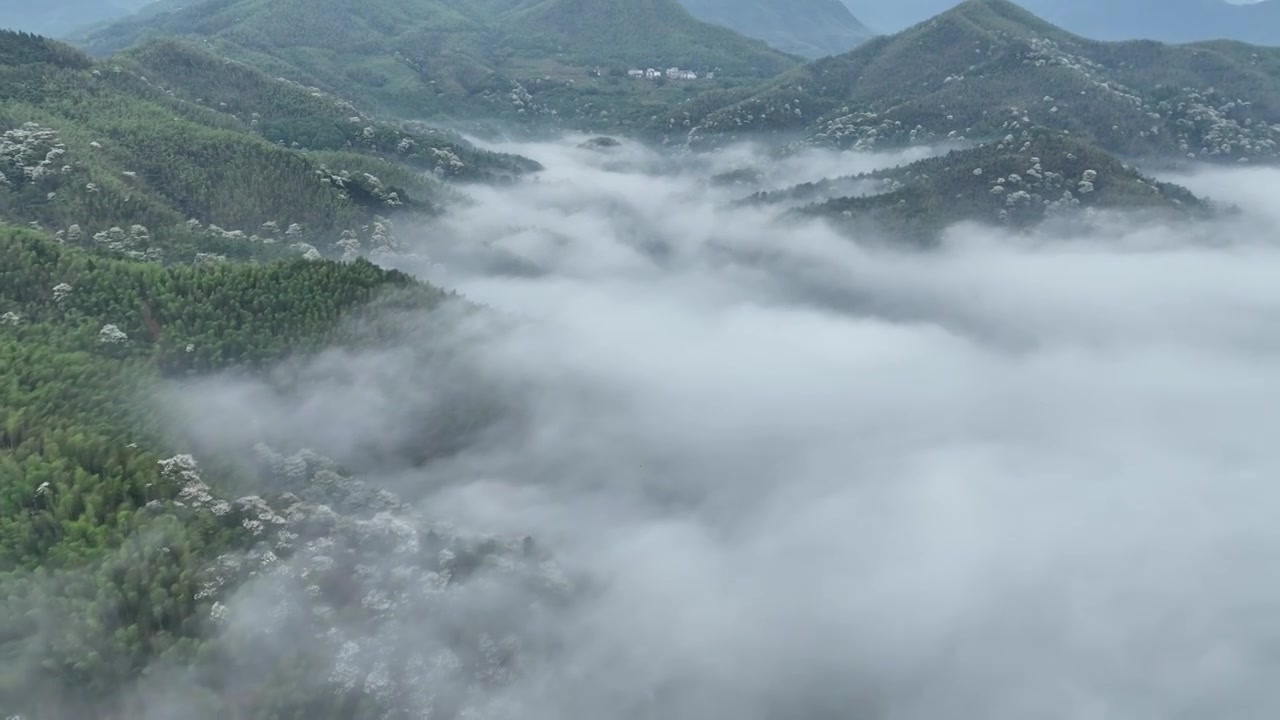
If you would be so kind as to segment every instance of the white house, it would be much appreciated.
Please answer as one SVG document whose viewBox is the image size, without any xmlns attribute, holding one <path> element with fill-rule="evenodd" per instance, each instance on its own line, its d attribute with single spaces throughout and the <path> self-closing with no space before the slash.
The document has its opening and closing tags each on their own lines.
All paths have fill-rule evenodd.
<svg viewBox="0 0 1280 720">
<path fill-rule="evenodd" d="M 693 71 L 683 70 L 677 67 L 671 67 L 666 70 L 665 75 L 668 79 L 677 80 L 694 80 L 698 78 L 697 73 Z"/>
<path fill-rule="evenodd" d="M 628 70 L 628 76 L 637 79 L 642 78 L 652 80 L 666 78 L 672 80 L 697 80 L 700 76 L 696 71 L 684 70 L 673 66 L 663 71 L 652 68 L 644 70 L 634 69 Z M 710 80 L 715 78 L 715 72 L 707 72 L 700 77 Z"/>
</svg>

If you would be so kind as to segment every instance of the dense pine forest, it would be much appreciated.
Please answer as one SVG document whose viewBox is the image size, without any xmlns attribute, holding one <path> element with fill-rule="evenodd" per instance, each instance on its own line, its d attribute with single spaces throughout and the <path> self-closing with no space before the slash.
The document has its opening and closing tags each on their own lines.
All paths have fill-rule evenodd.
<svg viewBox="0 0 1280 720">
<path fill-rule="evenodd" d="M 249 551 L 258 541 L 242 521 L 254 512 L 246 500 L 196 492 L 192 472 L 181 452 L 184 439 L 166 429 L 164 417 L 148 396 L 161 382 L 236 367 L 249 371 L 332 344 L 343 322 L 354 323 L 371 303 L 425 309 L 445 300 L 445 294 L 363 261 L 347 264 L 299 259 L 259 264 L 164 265 L 103 257 L 61 245 L 30 231 L 8 227 L 1 232 L 0 351 L 6 369 L 0 406 L 0 531 L 0 655 L 9 659 L 0 675 L 0 706 L 58 718 L 78 706 L 97 716 L 113 716 L 94 703 L 132 681 L 138 671 L 164 657 L 190 663 L 211 651 L 201 646 L 215 594 L 200 600 L 207 566 L 233 550 Z M 58 708 L 30 707 L 23 698 L 63 697 L 68 705 Z"/>
</svg>

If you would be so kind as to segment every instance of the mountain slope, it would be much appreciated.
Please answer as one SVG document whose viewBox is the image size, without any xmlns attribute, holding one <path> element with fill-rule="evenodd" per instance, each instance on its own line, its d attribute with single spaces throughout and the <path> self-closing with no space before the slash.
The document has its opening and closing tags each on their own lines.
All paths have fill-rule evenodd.
<svg viewBox="0 0 1280 720">
<path fill-rule="evenodd" d="M 673 0 L 518 0 L 370 0 L 356 4 L 342 0 L 209 0 L 196 4 L 167 0 L 151 11 L 88 35 L 81 44 L 93 54 L 106 54 L 160 35 L 202 39 L 220 54 L 255 65 L 268 73 L 331 92 L 370 109 L 413 118 L 473 118 L 552 121 L 574 118 L 597 120 L 610 110 L 650 117 L 656 109 L 688 96 L 695 86 L 687 84 L 656 88 L 653 83 L 624 83 L 629 67 L 685 67 L 704 70 L 720 68 L 721 81 L 759 80 L 795 66 L 796 60 L 733 32 L 695 20 Z"/>
<path fill-rule="evenodd" d="M 368 116 L 350 103 L 300 85 L 269 76 L 253 66 L 221 58 L 199 46 L 170 39 L 151 41 L 113 57 L 111 61 L 136 71 L 170 95 L 237 119 L 248 129 L 277 144 L 317 151 L 357 151 L 432 172 L 436 177 L 472 181 L 502 179 L 538 168 L 537 164 L 522 158 L 479 150 L 454 133 L 415 123 L 391 125 Z"/>
<path fill-rule="evenodd" d="M 402 717 L 423 702 L 413 695 L 427 671 L 388 678 L 375 695 L 316 668 L 318 657 L 336 657 L 348 638 L 383 637 L 389 622 L 406 628 L 453 596 L 488 562 L 529 578 L 531 588 L 555 589 L 537 578 L 542 558 L 527 540 L 470 536 L 427 521 L 388 490 L 372 487 L 314 451 L 269 447 L 270 437 L 248 446 L 206 451 L 174 421 L 173 397 L 220 370 L 262 379 L 266 392 L 285 392 L 293 367 L 282 361 L 305 358 L 331 347 L 371 349 L 398 313 L 423 314 L 448 300 L 447 294 L 366 262 L 303 261 L 162 266 L 67 248 L 38 233 L 0 225 L 0 361 L 6 370 L 0 393 L 0 596 L 0 706 L 13 717 L 67 718 Z M 268 586 L 285 592 L 271 603 L 301 609 L 293 620 L 243 634 L 225 631 L 237 612 L 233 598 L 245 588 Z M 449 669 L 449 687 L 483 678 L 484 659 L 468 660 L 466 650 L 509 632 L 494 621 L 458 627 L 439 643 L 465 660 Z M 347 660 L 363 676 L 394 663 L 407 645 L 383 641 L 380 651 Z M 375 608 L 361 599 L 390 580 L 360 574 L 361 563 L 394 569 L 402 587 Z M 318 584 L 305 603 L 287 589 L 298 567 Z M 171 682 L 181 689 L 173 706 L 159 699 Z M 460 406 L 457 417 L 473 417 L 478 410 Z M 536 595 L 522 593 L 522 612 Z M 317 682 L 298 682 L 301 671 Z"/>
<path fill-rule="evenodd" d="M 552 49 L 544 44 L 551 40 L 555 50 L 585 64 L 624 64 L 630 66 L 675 66 L 761 76 L 773 75 L 793 64 L 758 41 L 749 40 L 729 30 L 699 21 L 682 8 L 676 0 L 545 0 L 530 6 L 519 8 L 503 16 L 502 25 L 517 46 Z"/>
<path fill-rule="evenodd" d="M 171 45 L 158 45 L 97 65 L 70 47 L 30 35 L 0 32 L 0 86 L 13 89 L 0 103 L 0 219 L 57 231 L 69 242 L 151 259 L 178 260 L 205 253 L 244 257 L 319 249 L 336 255 L 386 245 L 390 238 L 386 216 L 394 212 L 431 213 L 445 196 L 442 185 L 387 160 L 413 162 L 446 176 L 483 177 L 486 171 L 519 172 L 528 167 L 517 159 L 480 152 L 447 138 L 401 130 L 362 119 L 342 101 L 257 76 L 254 71 Z M 164 84 L 180 77 L 209 95 L 208 106 L 185 99 Z"/>
<path fill-rule="evenodd" d="M 730 28 L 746 36 L 762 39 L 778 50 L 809 58 L 816 58 L 849 51 L 869 39 L 874 33 L 859 21 L 839 0 L 791 0 L 787 2 L 776 0 L 681 0 L 684 7 L 697 18 Z"/>
<path fill-rule="evenodd" d="M 750 133 L 793 134 L 836 146 L 869 148 L 950 140 L 993 140 L 1037 125 L 1069 132 L 1115 153 L 1130 156 L 1176 155 L 1230 161 L 1280 158 L 1280 50 L 1230 43 L 1171 46 L 1151 42 L 1103 43 L 1076 37 L 1003 0 L 971 0 L 948 12 L 893 36 L 879 37 L 852 52 L 806 65 L 747 98 L 728 98 L 718 103 L 699 100 L 660 120 L 660 131 L 695 142 L 720 141 Z"/>
</svg>

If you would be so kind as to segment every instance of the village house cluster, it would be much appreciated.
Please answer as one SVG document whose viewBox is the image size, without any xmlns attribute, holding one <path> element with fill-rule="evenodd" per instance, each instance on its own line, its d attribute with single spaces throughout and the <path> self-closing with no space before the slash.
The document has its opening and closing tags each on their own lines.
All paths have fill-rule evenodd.
<svg viewBox="0 0 1280 720">
<path fill-rule="evenodd" d="M 656 80 L 664 77 L 669 80 L 695 80 L 700 78 L 710 80 L 715 78 L 715 72 L 707 72 L 700 75 L 696 71 L 683 70 L 678 67 L 670 67 L 665 72 L 652 68 L 643 70 L 637 69 L 629 69 L 628 76 L 634 79 L 641 79 Z"/>
</svg>

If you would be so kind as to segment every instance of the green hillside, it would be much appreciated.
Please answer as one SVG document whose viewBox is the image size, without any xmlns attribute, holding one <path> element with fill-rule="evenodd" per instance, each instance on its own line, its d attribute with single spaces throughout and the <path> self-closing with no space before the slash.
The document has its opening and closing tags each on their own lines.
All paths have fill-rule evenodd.
<svg viewBox="0 0 1280 720">
<path fill-rule="evenodd" d="M 181 717 L 208 720 L 232 717 L 373 718 L 419 706 L 417 675 L 396 673 L 373 693 L 325 678 L 317 658 L 338 656 L 348 633 L 362 640 L 419 617 L 491 563 L 536 592 L 548 591 L 542 559 L 521 539 L 470 538 L 426 521 L 390 493 L 366 485 L 334 462 L 308 450 L 264 444 L 216 451 L 197 446 L 157 398 L 217 372 L 284 385 L 306 359 L 327 349 L 372 350 L 393 333 L 405 312 L 423 314 L 450 296 L 360 258 L 397 250 L 393 221 L 431 214 L 454 195 L 447 182 L 504 179 L 539 167 L 527 159 L 479 151 L 454 135 L 411 123 L 376 121 L 348 102 L 179 41 L 157 40 L 98 62 L 61 43 L 20 32 L 0 35 L 0 279 L 0 484 L 0 707 L 5 717 L 128 719 L 147 716 L 165 691 L 180 695 Z M 289 568 L 303 568 L 317 583 L 297 618 L 244 635 L 224 631 L 237 612 L 228 604 L 250 583 L 269 583 L 286 593 Z M 493 658 L 472 652 L 489 636 L 508 630 L 474 625 L 452 628 L 435 652 L 453 652 L 459 677 L 477 676 Z M 467 431 L 482 412 L 464 404 L 414 437 L 414 457 L 429 457 L 439 435 Z M 372 609 L 363 599 L 388 579 L 361 578 L 357 568 L 392 560 L 405 589 Z M 347 661 L 362 677 L 406 658 L 381 645 Z M 178 667 L 183 677 L 169 684 L 156 678 Z"/>
<path fill-rule="evenodd" d="M 750 202 L 798 204 L 801 214 L 823 216 L 842 224 L 926 243 L 934 240 L 943 229 L 960 221 L 973 221 L 1019 229 L 1033 228 L 1046 220 L 1073 215 L 1076 211 L 1113 209 L 1162 211 L 1177 215 L 1208 212 L 1209 208 L 1186 189 L 1149 178 L 1092 146 L 1057 132 L 1023 132 L 1013 141 L 975 147 L 868 174 L 829 179 L 784 190 L 753 195 Z"/>
<path fill-rule="evenodd" d="M 534 50 L 551 51 L 585 64 L 600 64 L 663 67 L 677 66 L 699 70 L 717 70 L 726 74 L 765 77 L 777 74 L 795 63 L 767 48 L 763 42 L 749 40 L 729 30 L 696 20 L 674 0 L 544 0 L 504 15 L 502 25 L 518 45 Z"/>
<path fill-rule="evenodd" d="M 407 118 L 478 118 L 554 124 L 572 120 L 626 125 L 617 115 L 644 120 L 705 87 L 689 83 L 626 83 L 625 72 L 632 67 L 679 67 L 708 71 L 719 68 L 719 83 L 739 84 L 775 75 L 797 64 L 794 59 L 730 31 L 694 19 L 674 1 L 566 0 L 467 2 L 460 0 L 372 0 L 360 3 L 331 0 L 208 0 L 197 4 L 171 2 L 98 31 L 80 41 L 94 55 L 108 54 L 156 37 L 168 36 L 201 39 L 219 54 L 254 65 L 273 77 L 279 76 L 338 95 L 371 110 Z"/>
<path fill-rule="evenodd" d="M 250 549 L 253 537 L 218 518 L 196 516 L 177 507 L 183 479 L 167 473 L 160 460 L 176 454 L 182 440 L 165 433 L 163 420 L 145 401 L 146 393 L 165 377 L 180 377 L 228 367 L 261 365 L 320 344 L 331 335 L 340 317 L 372 299 L 380 288 L 413 288 L 408 278 L 368 265 L 301 261 L 260 265 L 169 266 L 105 258 L 59 246 L 36 233 L 0 226 L 0 354 L 8 371 L 0 394 L 0 593 L 7 597 L 0 614 L 0 680 L 0 702 L 8 712 L 63 718 L 80 703 L 97 718 L 116 714 L 106 705 L 94 705 L 135 679 L 141 667 L 163 654 L 192 655 L 214 598 L 196 600 L 204 581 L 202 567 L 233 548 Z M 173 552 L 165 557 L 129 539 L 152 532 Z M 64 632 L 43 637 L 36 617 L 57 618 Z M 414 288 L 426 303 L 438 301 L 431 292 Z"/>
<path fill-rule="evenodd" d="M 370 348 L 386 310 L 424 311 L 446 300 L 443 293 L 362 261 L 169 266 L 103 257 L 60 245 L 30 231 L 0 226 L 0 359 L 7 370 L 0 386 L 0 598 L 0 707 L 16 717 L 125 719 L 146 716 L 169 689 L 181 696 L 182 717 L 204 720 L 232 717 L 380 718 L 409 706 L 414 685 L 396 673 L 374 694 L 338 681 L 300 682 L 330 675 L 314 665 L 323 654 L 333 658 L 347 637 L 376 637 L 387 625 L 407 621 L 466 583 L 470 574 L 497 561 L 513 580 L 530 559 L 529 588 L 538 592 L 539 558 L 518 540 L 462 537 L 427 523 L 386 490 L 375 490 L 315 452 L 258 445 L 232 457 L 191 457 L 188 442 L 151 397 L 163 387 L 225 369 L 261 378 L 281 361 L 347 342 Z M 251 582 L 268 583 L 286 593 L 289 568 L 304 568 L 317 586 L 305 604 L 290 596 L 295 622 L 260 623 L 250 635 L 223 632 L 230 597 Z M 391 560 L 405 585 L 393 600 L 371 609 L 360 601 L 383 577 L 360 579 L 361 562 L 388 568 Z M 487 658 L 466 655 L 492 627 L 457 627 L 447 642 L 459 654 L 458 675 L 474 672 Z M 372 651 L 348 660 L 364 676 L 389 658 Z M 180 667 L 184 673 L 149 686 L 149 673 Z"/>
<path fill-rule="evenodd" d="M 537 164 L 523 158 L 478 150 L 456 134 L 417 123 L 390 124 L 366 114 L 351 103 L 298 84 L 271 77 L 254 66 L 221 58 L 197 45 L 171 39 L 154 40 L 113 57 L 112 62 L 121 63 L 159 85 L 168 94 L 238 119 L 246 128 L 275 143 L 308 150 L 361 152 L 430 172 L 441 178 L 470 181 L 496 180 L 537 169 Z"/>
<path fill-rule="evenodd" d="M 368 252 L 391 243 L 389 216 L 394 213 L 434 213 L 445 196 L 442 184 L 405 168 L 400 162 L 436 171 L 440 177 L 481 179 L 530 169 L 528 161 L 480 152 L 444 134 L 418 133 L 368 121 L 342 101 L 267 78 L 257 72 L 173 43 L 156 44 L 97 65 L 70 47 L 29 35 L 0 32 L 0 85 L 14 89 L 0 104 L 0 219 L 35 225 L 72 242 L 153 259 L 190 259 L 197 254 L 246 257 L 311 251 L 339 255 L 361 249 Z M 183 99 L 199 93 L 200 103 Z"/>
<path fill-rule="evenodd" d="M 1045 127 L 1069 132 L 1124 156 L 1187 156 L 1216 161 L 1269 160 L 1280 156 L 1280 50 L 1225 42 L 1174 46 L 1150 42 L 1103 43 L 1072 36 L 1004 0 L 969 0 L 951 11 L 893 36 L 877 38 L 850 53 L 821 60 L 791 73 L 757 93 L 722 104 L 692 103 L 661 119 L 658 129 L 672 139 L 714 143 L 754 133 L 795 134 L 838 147 L 877 148 L 953 139 L 994 140 L 1029 127 Z"/>
<path fill-rule="evenodd" d="M 727 27 L 747 36 L 762 39 L 779 50 L 811 59 L 849 51 L 871 38 L 875 34 L 861 22 L 838 0 L 681 0 L 684 7 L 698 19 Z"/>
</svg>

